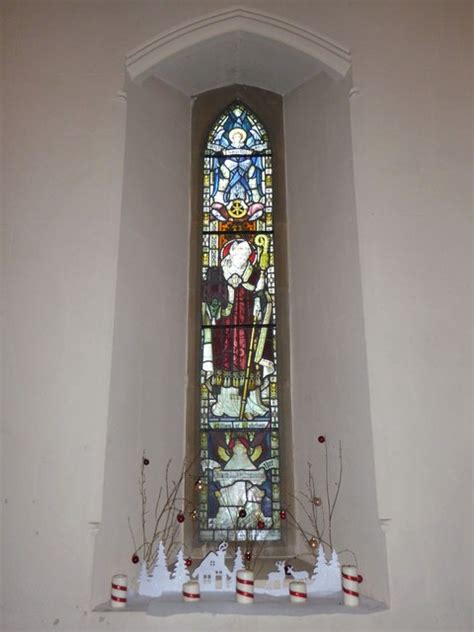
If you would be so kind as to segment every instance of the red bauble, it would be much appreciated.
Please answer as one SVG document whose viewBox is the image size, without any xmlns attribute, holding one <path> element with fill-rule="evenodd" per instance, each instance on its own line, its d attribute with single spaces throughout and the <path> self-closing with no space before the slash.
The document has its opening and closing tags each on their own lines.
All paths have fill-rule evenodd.
<svg viewBox="0 0 474 632">
<path fill-rule="evenodd" d="M 359 574 L 358 577 L 358 583 L 362 583 L 363 581 L 363 576 Z"/>
<path fill-rule="evenodd" d="M 263 529 L 265 526 L 265 524 L 263 520 L 259 520 L 257 523 L 258 530 L 259 529 Z"/>
<path fill-rule="evenodd" d="M 139 561 L 139 556 L 136 554 L 134 554 L 131 559 L 134 564 L 137 564 Z"/>
<path fill-rule="evenodd" d="M 149 465 L 150 462 L 148 458 L 143 458 L 143 463 L 145 466 Z"/>
<path fill-rule="evenodd" d="M 245 553 L 245 557 L 246 561 L 250 561 L 252 557 L 252 555 L 250 551 L 246 551 Z"/>
<path fill-rule="evenodd" d="M 287 515 L 285 510 L 281 510 L 280 513 L 280 518 L 283 520 L 285 520 L 287 516 Z"/>
<path fill-rule="evenodd" d="M 192 564 L 192 560 L 189 556 L 185 561 L 185 565 L 186 567 L 190 567 Z"/>
<path fill-rule="evenodd" d="M 185 517 L 184 513 L 180 511 L 177 515 L 177 517 L 176 518 L 179 523 L 183 523 L 185 519 Z"/>
<path fill-rule="evenodd" d="M 240 509 L 239 513 L 239 517 L 241 518 L 245 518 L 247 515 L 246 510 L 244 509 Z"/>
<path fill-rule="evenodd" d="M 322 444 L 323 443 L 325 443 L 326 439 L 324 435 L 320 435 L 318 438 L 318 442 Z"/>
</svg>

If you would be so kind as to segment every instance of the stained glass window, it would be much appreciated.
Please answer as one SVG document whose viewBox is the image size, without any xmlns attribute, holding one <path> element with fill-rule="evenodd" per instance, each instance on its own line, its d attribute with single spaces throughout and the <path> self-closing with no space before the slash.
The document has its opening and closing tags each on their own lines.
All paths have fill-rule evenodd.
<svg viewBox="0 0 474 632">
<path fill-rule="evenodd" d="M 275 288 L 275 264 L 273 232 L 272 185 L 272 155 L 267 132 L 252 112 L 240 102 L 236 102 L 221 115 L 210 131 L 204 154 L 203 179 L 200 410 L 200 467 L 204 484 L 200 492 L 200 537 L 201 541 L 280 539 L 280 513 L 279 424 L 277 374 Z"/>
</svg>

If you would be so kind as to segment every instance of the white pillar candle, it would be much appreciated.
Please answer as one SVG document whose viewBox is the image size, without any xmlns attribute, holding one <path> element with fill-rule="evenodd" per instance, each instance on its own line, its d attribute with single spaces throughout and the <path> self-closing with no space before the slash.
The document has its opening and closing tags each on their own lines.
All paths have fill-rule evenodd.
<svg viewBox="0 0 474 632">
<path fill-rule="evenodd" d="M 123 574 L 117 574 L 112 577 L 111 588 L 111 608 L 125 608 L 127 601 L 127 575 Z"/>
<path fill-rule="evenodd" d="M 344 600 L 344 605 L 349 606 L 355 606 L 359 605 L 359 584 L 361 580 L 357 572 L 357 567 L 346 565 L 341 567 L 342 579 L 342 585 Z"/>
<path fill-rule="evenodd" d="M 193 580 L 183 583 L 182 589 L 183 599 L 186 602 L 196 602 L 200 600 L 200 586 L 198 581 Z"/>
<path fill-rule="evenodd" d="M 238 603 L 247 604 L 253 603 L 254 599 L 254 573 L 249 570 L 238 570 L 236 578 L 236 599 Z"/>
<path fill-rule="evenodd" d="M 307 597 L 307 592 L 306 583 L 302 581 L 291 581 L 289 585 L 289 590 L 290 602 L 295 603 L 306 603 Z"/>
</svg>

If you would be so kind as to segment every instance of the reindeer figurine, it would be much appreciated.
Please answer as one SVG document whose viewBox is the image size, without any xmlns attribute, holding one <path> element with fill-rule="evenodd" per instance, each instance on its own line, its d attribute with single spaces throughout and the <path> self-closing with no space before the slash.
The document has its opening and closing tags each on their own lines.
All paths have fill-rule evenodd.
<svg viewBox="0 0 474 632">
<path fill-rule="evenodd" d="M 276 562 L 277 572 L 269 572 L 267 582 L 265 586 L 265 590 L 275 590 L 282 589 L 286 573 L 285 572 L 285 567 L 286 561 L 285 560 Z"/>
<path fill-rule="evenodd" d="M 292 579 L 306 581 L 310 578 L 307 571 L 295 571 L 292 565 L 288 565 L 287 568 L 287 572 L 294 578 Z"/>
</svg>

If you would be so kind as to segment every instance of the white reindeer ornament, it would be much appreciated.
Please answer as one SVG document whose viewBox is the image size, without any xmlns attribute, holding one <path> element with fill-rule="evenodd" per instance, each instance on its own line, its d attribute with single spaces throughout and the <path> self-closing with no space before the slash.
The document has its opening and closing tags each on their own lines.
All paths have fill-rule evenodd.
<svg viewBox="0 0 474 632">
<path fill-rule="evenodd" d="M 276 563 L 277 571 L 270 572 L 268 575 L 267 582 L 265 586 L 265 590 L 269 592 L 282 589 L 284 584 L 283 583 L 286 575 L 285 571 L 285 567 L 286 561 L 284 560 L 282 561 L 277 561 Z"/>
</svg>

